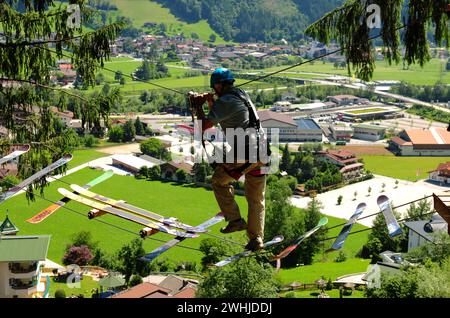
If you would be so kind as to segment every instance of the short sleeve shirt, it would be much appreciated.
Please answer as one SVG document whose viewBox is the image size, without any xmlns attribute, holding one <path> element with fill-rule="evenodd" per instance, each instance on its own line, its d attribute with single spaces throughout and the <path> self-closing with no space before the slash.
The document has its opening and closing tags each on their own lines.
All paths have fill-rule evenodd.
<svg viewBox="0 0 450 318">
<path fill-rule="evenodd" d="M 213 106 L 206 118 L 214 124 L 219 124 L 224 132 L 229 128 L 240 128 L 247 129 L 249 125 L 249 113 L 247 107 L 243 101 L 239 98 L 231 94 L 226 93 L 214 102 Z M 245 94 L 244 92 L 236 88 L 231 88 L 231 91 L 233 91 L 240 95 Z"/>
</svg>

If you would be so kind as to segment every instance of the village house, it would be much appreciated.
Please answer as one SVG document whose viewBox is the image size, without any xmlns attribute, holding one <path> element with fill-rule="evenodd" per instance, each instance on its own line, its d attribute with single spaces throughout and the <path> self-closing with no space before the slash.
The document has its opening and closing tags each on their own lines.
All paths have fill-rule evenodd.
<svg viewBox="0 0 450 318">
<path fill-rule="evenodd" d="M 344 180 L 348 181 L 356 179 L 362 176 L 364 172 L 364 164 L 358 161 L 358 159 L 355 154 L 349 151 L 339 150 L 329 150 L 325 151 L 318 152 L 318 160 L 330 163 L 335 165 L 339 167 Z"/>
</svg>

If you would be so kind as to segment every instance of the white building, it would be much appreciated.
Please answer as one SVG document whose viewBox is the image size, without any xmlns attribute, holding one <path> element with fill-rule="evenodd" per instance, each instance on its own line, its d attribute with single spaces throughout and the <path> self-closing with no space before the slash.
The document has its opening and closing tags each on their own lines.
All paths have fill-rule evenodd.
<svg viewBox="0 0 450 318">
<path fill-rule="evenodd" d="M 272 129 L 278 129 L 279 133 L 279 142 L 322 142 L 322 129 L 311 119 L 294 119 L 288 116 L 278 113 L 270 111 L 259 111 L 258 113 L 262 127 L 266 130 L 269 140 L 272 141 Z"/>
<path fill-rule="evenodd" d="M 331 125 L 330 128 L 331 133 L 334 140 L 338 141 L 342 141 L 342 140 L 346 141 L 350 141 L 350 140 L 353 136 L 354 132 L 353 128 L 344 124 L 340 124 L 342 125 Z"/>
<path fill-rule="evenodd" d="M 438 169 L 429 172 L 429 180 L 436 182 L 440 184 L 450 184 L 450 161 L 446 163 L 441 164 L 436 168 Z"/>
<path fill-rule="evenodd" d="M 352 138 L 370 141 L 376 141 L 381 140 L 385 138 L 386 128 L 375 125 L 361 124 L 357 125 L 353 125 L 354 133 Z"/>
<path fill-rule="evenodd" d="M 430 221 L 417 221 L 405 222 L 404 225 L 409 229 L 408 246 L 408 252 L 415 248 L 419 247 L 429 242 L 433 242 L 433 233 L 440 232 L 438 231 L 447 232 L 448 230 L 448 225 L 446 221 L 439 215 L 435 214 Z"/>
<path fill-rule="evenodd" d="M 39 283 L 41 278 L 41 268 L 45 262 L 50 240 L 50 236 L 15 236 L 18 230 L 9 220 L 8 216 L 0 227 L 0 298 L 30 298 L 38 296 L 44 291 L 38 290 Z"/>
</svg>

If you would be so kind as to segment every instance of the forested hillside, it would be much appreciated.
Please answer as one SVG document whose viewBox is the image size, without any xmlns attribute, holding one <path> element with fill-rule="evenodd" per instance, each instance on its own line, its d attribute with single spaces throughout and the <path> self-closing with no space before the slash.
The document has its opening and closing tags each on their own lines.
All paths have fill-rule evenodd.
<svg viewBox="0 0 450 318">
<path fill-rule="evenodd" d="M 305 27 L 325 13 L 340 5 L 345 0 L 230 0 L 226 1 L 220 0 L 153 0 L 170 9 L 172 14 L 185 21 L 193 23 L 203 19 L 207 20 L 212 28 L 226 40 L 241 41 L 263 41 L 268 42 L 281 39 L 296 40 L 302 38 Z"/>
</svg>

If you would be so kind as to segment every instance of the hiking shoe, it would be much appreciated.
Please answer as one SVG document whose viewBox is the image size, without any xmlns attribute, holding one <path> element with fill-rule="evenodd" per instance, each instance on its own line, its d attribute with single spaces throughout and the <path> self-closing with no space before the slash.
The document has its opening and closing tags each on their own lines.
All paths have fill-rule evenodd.
<svg viewBox="0 0 450 318">
<path fill-rule="evenodd" d="M 264 248 L 264 243 L 261 237 L 256 237 L 258 238 L 252 239 L 250 240 L 246 246 L 245 249 L 251 251 L 258 251 Z"/>
<path fill-rule="evenodd" d="M 221 229 L 220 232 L 224 234 L 227 234 L 235 232 L 242 231 L 247 229 L 247 225 L 244 219 L 241 218 L 241 219 L 233 221 L 230 221 L 227 226 Z"/>
</svg>

